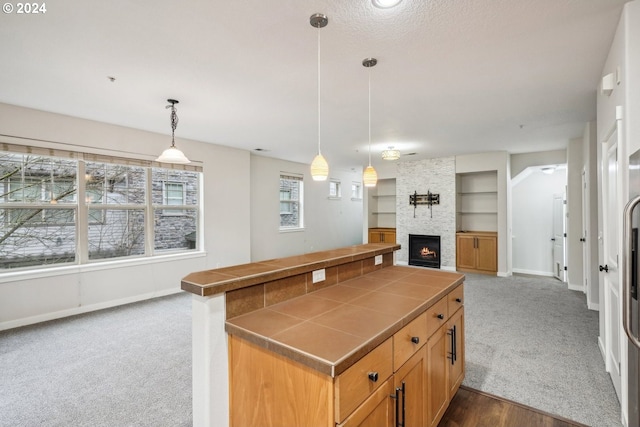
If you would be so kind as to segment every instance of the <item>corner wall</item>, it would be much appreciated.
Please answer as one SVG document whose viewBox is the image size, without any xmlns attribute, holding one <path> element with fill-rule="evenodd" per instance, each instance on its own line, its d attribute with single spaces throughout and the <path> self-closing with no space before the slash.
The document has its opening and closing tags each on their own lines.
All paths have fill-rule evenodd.
<svg viewBox="0 0 640 427">
<path fill-rule="evenodd" d="M 201 142 L 176 138 L 179 146 L 191 159 L 203 163 L 204 195 L 202 202 L 204 211 L 203 252 L 166 256 L 149 259 L 141 258 L 42 269 L 35 271 L 0 273 L 0 329 L 6 329 L 173 293 L 180 292 L 180 280 L 190 272 L 250 262 L 249 224 L 249 152 Z M 53 147 L 148 160 L 153 160 L 170 141 L 170 136 L 0 103 L 0 134 L 0 141 L 48 148 Z"/>
</svg>

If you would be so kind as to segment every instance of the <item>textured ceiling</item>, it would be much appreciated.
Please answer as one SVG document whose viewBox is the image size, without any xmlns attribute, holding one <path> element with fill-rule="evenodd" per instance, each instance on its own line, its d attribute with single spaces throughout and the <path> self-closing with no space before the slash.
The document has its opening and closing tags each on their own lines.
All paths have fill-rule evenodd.
<svg viewBox="0 0 640 427">
<path fill-rule="evenodd" d="M 379 65 L 371 69 L 372 164 L 381 164 L 380 152 L 391 144 L 413 159 L 500 150 L 517 153 L 565 148 L 568 140 L 581 136 L 585 122 L 595 119 L 596 88 L 625 0 L 403 0 L 396 9 L 375 9 L 369 0 L 253 0 L 219 1 L 118 0 L 105 2 L 60 0 L 48 3 L 45 15 L 0 14 L 0 102 L 28 107 L 168 134 L 171 130 L 166 98 L 177 98 L 180 123 L 176 132 L 178 144 L 181 137 L 251 150 L 261 147 L 266 155 L 309 164 L 317 149 L 317 38 L 320 30 L 321 61 L 320 91 L 322 151 L 332 167 L 349 168 L 367 165 L 368 127 L 368 69 L 362 66 L 363 58 L 376 57 Z M 327 14 L 330 24 L 318 31 L 309 24 L 309 17 L 317 12 Z"/>
</svg>

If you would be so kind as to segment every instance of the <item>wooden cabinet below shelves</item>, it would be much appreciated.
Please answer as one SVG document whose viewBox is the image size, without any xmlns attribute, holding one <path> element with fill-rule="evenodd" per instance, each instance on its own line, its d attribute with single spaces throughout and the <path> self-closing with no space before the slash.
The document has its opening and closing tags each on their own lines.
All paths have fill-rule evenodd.
<svg viewBox="0 0 640 427">
<path fill-rule="evenodd" d="M 497 232 L 458 232 L 456 236 L 456 266 L 459 271 L 475 272 L 489 274 L 497 274 Z"/>
<path fill-rule="evenodd" d="M 368 243 L 396 243 L 396 228 L 385 228 L 377 227 L 375 228 L 369 228 L 369 232 Z"/>
</svg>

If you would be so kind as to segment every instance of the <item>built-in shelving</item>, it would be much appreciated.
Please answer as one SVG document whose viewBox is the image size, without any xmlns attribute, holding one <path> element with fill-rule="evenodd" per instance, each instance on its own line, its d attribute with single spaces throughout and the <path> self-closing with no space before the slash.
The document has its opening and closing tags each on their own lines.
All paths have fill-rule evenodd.
<svg viewBox="0 0 640 427">
<path fill-rule="evenodd" d="M 497 183 L 497 171 L 488 171 L 484 172 L 480 172 L 460 174 L 456 174 L 456 187 L 457 191 L 456 202 L 456 223 L 458 231 L 470 230 L 497 231 L 498 198 Z"/>
<path fill-rule="evenodd" d="M 376 186 L 377 187 L 369 189 L 369 227 L 372 228 L 380 227 L 385 228 L 396 228 L 396 179 L 379 179 Z"/>
</svg>

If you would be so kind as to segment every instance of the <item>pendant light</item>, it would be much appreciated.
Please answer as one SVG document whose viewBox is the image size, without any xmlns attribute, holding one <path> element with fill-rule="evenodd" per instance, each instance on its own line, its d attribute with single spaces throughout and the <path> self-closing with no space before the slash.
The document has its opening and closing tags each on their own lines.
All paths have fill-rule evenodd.
<svg viewBox="0 0 640 427">
<path fill-rule="evenodd" d="M 318 29 L 318 39 L 317 70 L 317 86 L 318 108 L 317 112 L 318 116 L 318 153 L 313 160 L 311 164 L 311 174 L 314 181 L 324 181 L 327 179 L 329 171 L 328 163 L 322 155 L 321 150 L 320 101 L 320 28 L 325 27 L 328 23 L 328 17 L 318 12 L 310 17 L 310 24 Z"/>
<path fill-rule="evenodd" d="M 362 61 L 363 66 L 369 68 L 368 87 L 368 93 L 369 101 L 368 99 L 369 109 L 368 118 L 369 126 L 368 124 L 369 132 L 369 164 L 364 171 L 363 176 L 363 180 L 365 187 L 375 187 L 377 182 L 377 173 L 371 164 L 371 68 L 377 64 L 377 60 L 374 58 L 367 58 Z"/>
<path fill-rule="evenodd" d="M 155 160 L 162 163 L 188 164 L 190 161 L 175 145 L 175 140 L 174 136 L 175 132 L 178 122 L 178 118 L 176 113 L 175 104 L 179 103 L 179 101 L 172 99 L 166 100 L 171 104 L 165 107 L 167 108 L 171 108 L 171 114 L 172 140 L 171 145 L 168 149 L 164 150 L 162 154 Z"/>
</svg>

